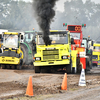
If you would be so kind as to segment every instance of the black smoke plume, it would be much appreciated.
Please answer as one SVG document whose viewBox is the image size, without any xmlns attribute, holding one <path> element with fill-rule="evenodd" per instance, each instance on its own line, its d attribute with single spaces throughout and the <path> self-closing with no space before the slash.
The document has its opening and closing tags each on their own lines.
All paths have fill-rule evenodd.
<svg viewBox="0 0 100 100">
<path fill-rule="evenodd" d="M 55 15 L 55 11 L 53 9 L 54 6 L 56 1 L 58 0 L 33 0 L 33 7 L 37 20 L 37 21 L 39 25 L 39 26 L 43 32 L 43 38 L 45 45 L 50 45 L 51 43 L 51 41 L 48 35 L 50 34 L 49 29 L 50 31 L 50 24 L 52 20 L 52 19 Z"/>
</svg>

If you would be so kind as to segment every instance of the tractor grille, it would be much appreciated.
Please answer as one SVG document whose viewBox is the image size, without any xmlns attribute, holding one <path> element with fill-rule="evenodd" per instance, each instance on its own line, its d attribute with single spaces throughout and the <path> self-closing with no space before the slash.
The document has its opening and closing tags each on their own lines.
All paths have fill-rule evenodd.
<svg viewBox="0 0 100 100">
<path fill-rule="evenodd" d="M 43 60 L 52 60 L 59 59 L 59 50 L 43 50 Z"/>
</svg>

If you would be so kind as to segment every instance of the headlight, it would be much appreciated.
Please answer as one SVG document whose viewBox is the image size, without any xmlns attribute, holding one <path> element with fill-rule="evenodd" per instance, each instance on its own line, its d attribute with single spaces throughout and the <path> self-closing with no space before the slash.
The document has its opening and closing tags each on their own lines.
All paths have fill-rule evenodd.
<svg viewBox="0 0 100 100">
<path fill-rule="evenodd" d="M 68 56 L 62 56 L 62 59 L 68 59 Z"/>
<path fill-rule="evenodd" d="M 42 59 L 40 57 L 36 57 L 35 60 L 38 61 Z"/>
</svg>

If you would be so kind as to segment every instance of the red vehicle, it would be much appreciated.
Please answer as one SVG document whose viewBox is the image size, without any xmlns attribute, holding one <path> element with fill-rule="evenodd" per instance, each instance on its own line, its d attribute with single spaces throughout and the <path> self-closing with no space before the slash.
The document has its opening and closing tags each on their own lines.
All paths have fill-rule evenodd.
<svg viewBox="0 0 100 100">
<path fill-rule="evenodd" d="M 80 73 L 83 67 L 84 70 L 85 68 L 86 70 L 86 61 L 87 55 L 86 57 L 85 47 L 80 46 L 82 45 L 83 36 L 82 31 L 82 26 L 86 26 L 86 24 L 82 25 L 67 25 L 67 29 L 65 29 L 70 31 L 71 43 L 71 49 L 72 63 L 72 72 L 75 73 Z M 76 57 L 74 56 L 72 55 L 76 55 Z M 67 24 L 62 24 L 65 25 Z"/>
</svg>

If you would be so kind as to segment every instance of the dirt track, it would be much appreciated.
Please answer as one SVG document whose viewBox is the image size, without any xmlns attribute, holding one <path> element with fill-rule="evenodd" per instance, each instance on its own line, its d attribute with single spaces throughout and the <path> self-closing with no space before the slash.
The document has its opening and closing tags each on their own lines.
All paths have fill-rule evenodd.
<svg viewBox="0 0 100 100">
<path fill-rule="evenodd" d="M 64 100 L 63 97 L 64 97 L 68 100 L 84 100 L 84 99 L 88 100 L 92 97 L 93 99 L 93 94 L 96 93 L 94 96 L 98 97 L 97 100 L 99 100 L 100 98 L 100 96 L 97 96 L 100 90 L 99 85 L 100 87 L 100 68 L 94 68 L 96 69 L 92 69 L 87 75 L 86 73 L 86 87 L 79 87 L 78 85 L 80 76 L 79 74 L 75 75 L 69 74 L 67 76 L 68 86 L 68 90 L 66 91 L 61 90 L 61 85 L 64 75 L 65 74 L 56 74 L 48 73 L 50 74 L 44 73 L 36 74 L 35 75 L 34 70 L 12 70 L 0 69 L 0 97 L 1 99 L 14 98 L 19 98 L 22 100 L 28 100 L 30 99 L 25 98 L 25 94 L 29 77 L 30 76 L 32 76 L 33 86 L 33 92 L 35 96 L 35 98 L 29 98 L 33 100 L 40 98 L 42 98 L 42 100 L 46 99 L 47 97 L 47 100 Z M 91 95 L 91 97 L 89 96 L 89 98 L 87 94 Z M 22 98 L 24 98 L 25 99 L 21 99 Z M 19 99 L 15 99 L 17 100 Z M 93 100 L 92 98 L 91 100 Z M 39 96 L 40 94 L 40 97 Z"/>
</svg>

